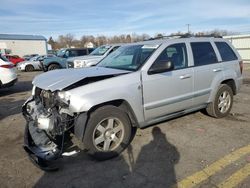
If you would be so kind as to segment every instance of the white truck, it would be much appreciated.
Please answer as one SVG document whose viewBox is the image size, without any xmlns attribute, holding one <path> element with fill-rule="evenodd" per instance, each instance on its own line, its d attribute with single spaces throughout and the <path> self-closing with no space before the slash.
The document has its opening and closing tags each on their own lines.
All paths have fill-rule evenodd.
<svg viewBox="0 0 250 188">
<path fill-rule="evenodd" d="M 97 48 L 92 52 L 88 55 L 81 56 L 70 58 L 67 61 L 67 68 L 81 68 L 94 66 L 98 63 L 108 55 L 113 52 L 123 44 L 112 44 L 110 45 L 104 45 Z"/>
</svg>

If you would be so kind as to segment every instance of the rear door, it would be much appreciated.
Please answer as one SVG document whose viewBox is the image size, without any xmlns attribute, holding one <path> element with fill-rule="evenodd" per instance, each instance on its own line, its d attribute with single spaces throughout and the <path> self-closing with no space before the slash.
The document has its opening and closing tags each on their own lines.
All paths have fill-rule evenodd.
<svg viewBox="0 0 250 188">
<path fill-rule="evenodd" d="M 165 61 L 172 61 L 175 66 L 174 70 L 162 73 L 158 73 L 149 75 L 147 71 L 142 71 L 143 94 L 144 100 L 144 112 L 146 121 L 154 119 L 159 118 L 168 114 L 186 109 L 192 106 L 193 88 L 193 68 L 188 66 L 188 61 L 187 48 L 185 42 L 181 43 L 176 43 L 168 45 L 161 53 L 157 58 L 153 64 L 159 63 Z"/>
<path fill-rule="evenodd" d="M 210 42 L 211 41 L 206 41 L 202 42 L 192 42 L 190 43 L 192 51 L 193 56 L 194 72 L 194 104 L 195 106 L 207 103 L 209 99 L 210 94 L 215 83 L 218 83 L 223 76 L 222 65 L 222 63 L 218 61 L 218 56 L 214 50 L 215 44 Z"/>
</svg>

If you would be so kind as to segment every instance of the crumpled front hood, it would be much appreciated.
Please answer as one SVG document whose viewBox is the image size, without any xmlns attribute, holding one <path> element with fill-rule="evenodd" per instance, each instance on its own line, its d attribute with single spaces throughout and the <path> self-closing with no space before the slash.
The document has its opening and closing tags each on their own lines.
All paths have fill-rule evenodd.
<svg viewBox="0 0 250 188">
<path fill-rule="evenodd" d="M 101 67 L 88 67 L 90 68 L 78 69 L 69 69 L 55 70 L 44 73 L 35 77 L 32 83 L 37 87 L 38 87 L 45 90 L 49 90 L 53 92 L 57 90 L 61 90 L 77 82 L 86 78 L 96 77 L 100 76 L 117 75 L 127 73 L 131 72 L 130 71 L 114 69 L 107 68 Z"/>
</svg>

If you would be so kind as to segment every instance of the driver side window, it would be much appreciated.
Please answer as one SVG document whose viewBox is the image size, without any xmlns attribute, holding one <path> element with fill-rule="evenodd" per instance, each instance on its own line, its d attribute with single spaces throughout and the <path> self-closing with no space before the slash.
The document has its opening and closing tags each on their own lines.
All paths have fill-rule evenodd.
<svg viewBox="0 0 250 188">
<path fill-rule="evenodd" d="M 163 62 L 167 62 L 169 61 L 173 63 L 174 65 L 174 70 L 184 68 L 188 66 L 187 53 L 186 47 L 185 43 L 180 43 L 176 44 L 173 44 L 164 49 L 160 55 L 158 57 L 152 66 L 153 66 L 156 64 L 162 63 Z"/>
</svg>

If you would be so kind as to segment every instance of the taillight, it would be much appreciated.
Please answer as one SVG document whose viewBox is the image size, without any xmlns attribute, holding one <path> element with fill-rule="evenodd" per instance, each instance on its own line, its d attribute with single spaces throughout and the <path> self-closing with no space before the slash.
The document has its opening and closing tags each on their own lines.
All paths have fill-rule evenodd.
<svg viewBox="0 0 250 188">
<path fill-rule="evenodd" d="M 9 69 L 14 67 L 15 66 L 11 64 L 7 64 L 5 65 L 0 65 L 0 67 L 4 68 L 8 68 Z"/>
<path fill-rule="evenodd" d="M 240 61 L 239 64 L 241 73 L 242 75 L 243 69 L 243 61 Z"/>
</svg>

